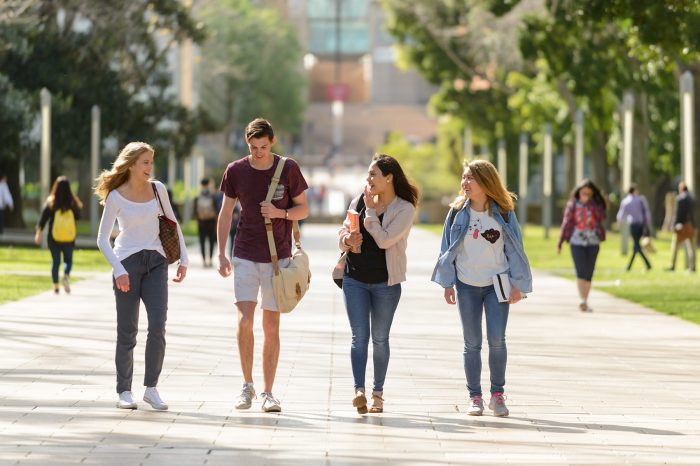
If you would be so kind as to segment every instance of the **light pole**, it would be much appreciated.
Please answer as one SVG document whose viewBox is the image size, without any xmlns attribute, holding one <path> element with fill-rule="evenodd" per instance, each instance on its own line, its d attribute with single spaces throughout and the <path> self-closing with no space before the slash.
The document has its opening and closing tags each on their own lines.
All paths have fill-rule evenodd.
<svg viewBox="0 0 700 466">
<path fill-rule="evenodd" d="M 51 147 L 51 93 L 46 88 L 42 88 L 40 92 L 41 108 L 41 139 L 40 152 L 41 156 L 40 171 L 41 198 L 42 202 L 48 197 L 50 186 Z"/>
<path fill-rule="evenodd" d="M 575 178 L 574 185 L 578 185 L 583 180 L 584 174 L 583 164 L 584 154 L 584 117 L 583 113 L 580 109 L 576 111 L 575 118 Z"/>
<path fill-rule="evenodd" d="M 544 235 L 545 239 L 549 239 L 549 230 L 551 226 L 552 178 L 552 130 L 551 125 L 547 123 L 544 128 L 545 132 L 544 137 L 544 152 L 543 175 L 543 194 L 544 210 L 543 214 L 544 224 Z"/>
<path fill-rule="evenodd" d="M 630 92 L 625 92 L 623 99 L 623 172 L 622 187 L 623 195 L 628 192 L 632 182 L 632 153 L 633 125 L 634 95 Z M 624 218 L 622 222 L 619 226 L 621 235 L 621 251 L 622 255 L 627 255 L 629 238 L 629 226 Z"/>
<path fill-rule="evenodd" d="M 521 133 L 519 143 L 519 218 L 521 226 L 524 230 L 526 224 L 527 210 L 528 180 L 528 137 L 526 133 Z"/>
<path fill-rule="evenodd" d="M 96 179 L 98 174 L 99 167 L 100 145 L 100 122 L 101 116 L 100 109 L 97 105 L 93 105 L 91 111 L 91 179 Z M 90 207 L 90 221 L 91 235 L 95 236 L 97 234 L 98 216 L 98 210 L 97 199 L 95 196 L 91 196 Z"/>
<path fill-rule="evenodd" d="M 688 70 L 682 74 L 680 81 L 681 97 L 681 168 L 682 178 L 686 184 L 690 192 L 694 192 L 695 173 L 694 160 L 694 112 L 693 108 L 694 100 L 694 77 Z"/>
</svg>

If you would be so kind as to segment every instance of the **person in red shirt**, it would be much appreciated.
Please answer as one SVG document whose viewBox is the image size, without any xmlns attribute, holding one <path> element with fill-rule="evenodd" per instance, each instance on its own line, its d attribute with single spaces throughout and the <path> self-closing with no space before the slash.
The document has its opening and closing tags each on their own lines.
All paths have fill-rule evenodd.
<svg viewBox="0 0 700 466">
<path fill-rule="evenodd" d="M 280 352 L 279 333 L 280 318 L 272 288 L 272 266 L 264 218 L 270 218 L 280 266 L 285 268 L 292 254 L 292 220 L 302 220 L 308 216 L 306 193 L 308 186 L 296 162 L 290 159 L 286 161 L 278 186 L 270 203 L 265 201 L 272 178 L 281 157 L 271 151 L 276 141 L 271 123 L 259 117 L 246 126 L 245 136 L 250 152 L 248 156 L 229 164 L 224 174 L 220 188 L 224 195 L 217 225 L 217 233 L 220 275 L 227 278 L 233 271 L 235 298 L 238 314 L 238 324 L 237 337 L 240 361 L 244 379 L 243 387 L 236 409 L 249 409 L 256 395 L 252 375 L 254 346 L 253 333 L 254 314 L 259 292 L 262 297 L 264 343 L 262 352 L 264 388 L 262 409 L 266 412 L 281 412 L 280 401 L 271 394 Z M 234 207 L 238 201 L 241 206 L 240 219 L 238 224 L 232 261 L 226 257 L 226 244 L 229 234 Z"/>
<path fill-rule="evenodd" d="M 584 180 L 573 190 L 565 209 L 556 251 L 560 255 L 563 242 L 568 241 L 570 244 L 571 252 L 576 271 L 578 292 L 581 300 L 579 310 L 583 312 L 593 312 L 588 303 L 588 298 L 592 283 L 592 279 L 601 242 L 606 239 L 604 223 L 606 216 L 607 202 L 599 189 L 591 180 Z"/>
</svg>

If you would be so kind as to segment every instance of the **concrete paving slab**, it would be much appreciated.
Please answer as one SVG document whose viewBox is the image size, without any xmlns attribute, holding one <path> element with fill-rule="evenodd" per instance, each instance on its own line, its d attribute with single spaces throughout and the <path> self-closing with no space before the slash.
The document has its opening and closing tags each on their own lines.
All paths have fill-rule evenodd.
<svg viewBox="0 0 700 466">
<path fill-rule="evenodd" d="M 222 279 L 214 269 L 201 267 L 192 247 L 193 264 L 183 285 L 171 284 L 165 365 L 159 387 L 171 411 L 157 413 L 141 401 L 137 411 L 115 409 L 114 369 L 115 309 L 109 273 L 101 273 L 75 284 L 72 295 L 46 293 L 0 307 L 0 464 L 156 464 L 337 465 L 396 464 L 414 465 L 487 464 L 700 464 L 700 327 L 593 290 L 594 314 L 578 313 L 574 283 L 537 272 L 534 292 L 523 304 L 512 307 L 508 331 L 509 362 L 506 390 L 511 417 L 468 417 L 463 365 L 461 328 L 456 308 L 443 303 L 441 288 L 429 282 L 440 239 L 416 227 L 410 236 L 408 277 L 392 331 L 392 358 L 385 387 L 386 413 L 359 417 L 351 406 L 352 384 L 349 356 L 350 334 L 341 294 L 329 277 L 336 257 L 335 226 L 304 225 L 303 239 L 312 261 L 312 288 L 298 309 L 282 318 L 282 350 L 274 394 L 284 402 L 282 414 L 262 414 L 258 399 L 250 411 L 241 412 L 232 407 L 242 384 L 236 346 L 232 279 Z M 141 400 L 146 319 L 144 311 L 135 356 L 134 396 Z M 257 315 L 255 374 L 259 390 L 262 384 L 259 345 L 263 339 Z M 489 381 L 485 364 L 482 383 Z"/>
</svg>

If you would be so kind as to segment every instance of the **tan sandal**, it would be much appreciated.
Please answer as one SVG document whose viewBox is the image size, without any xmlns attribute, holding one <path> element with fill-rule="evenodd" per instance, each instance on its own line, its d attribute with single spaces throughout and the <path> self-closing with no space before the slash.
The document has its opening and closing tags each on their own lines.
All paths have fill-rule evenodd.
<svg viewBox="0 0 700 466">
<path fill-rule="evenodd" d="M 368 412 L 367 403 L 367 399 L 364 392 L 359 390 L 355 392 L 355 395 L 352 401 L 352 405 L 356 407 L 358 414 L 365 414 Z"/>
<path fill-rule="evenodd" d="M 370 409 L 370 413 L 382 413 L 383 411 L 383 402 L 384 400 L 380 394 L 377 394 L 373 393 L 372 398 L 372 405 Z"/>
</svg>

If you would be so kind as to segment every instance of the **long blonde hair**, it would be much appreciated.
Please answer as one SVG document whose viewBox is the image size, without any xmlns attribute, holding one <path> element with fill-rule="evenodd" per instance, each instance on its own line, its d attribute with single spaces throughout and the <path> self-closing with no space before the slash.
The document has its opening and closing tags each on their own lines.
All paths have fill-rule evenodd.
<svg viewBox="0 0 700 466">
<path fill-rule="evenodd" d="M 100 204 L 104 205 L 106 198 L 110 192 L 128 181 L 129 177 L 129 168 L 134 165 L 140 156 L 144 153 L 149 152 L 154 153 L 154 149 L 148 144 L 144 142 L 129 142 L 121 151 L 117 157 L 110 170 L 103 170 L 96 180 L 95 193 L 100 200 Z"/>
<path fill-rule="evenodd" d="M 475 160 L 464 164 L 464 172 L 469 169 L 471 174 L 480 186 L 486 195 L 488 200 L 493 201 L 497 204 L 501 213 L 505 214 L 510 211 L 514 210 L 514 201 L 518 197 L 513 193 L 509 192 L 501 179 L 494 165 L 490 162 L 486 160 Z M 460 193 L 450 205 L 453 209 L 458 210 L 462 208 L 468 199 L 463 188 L 460 187 Z M 490 210 L 490 201 L 486 208 Z"/>
</svg>

